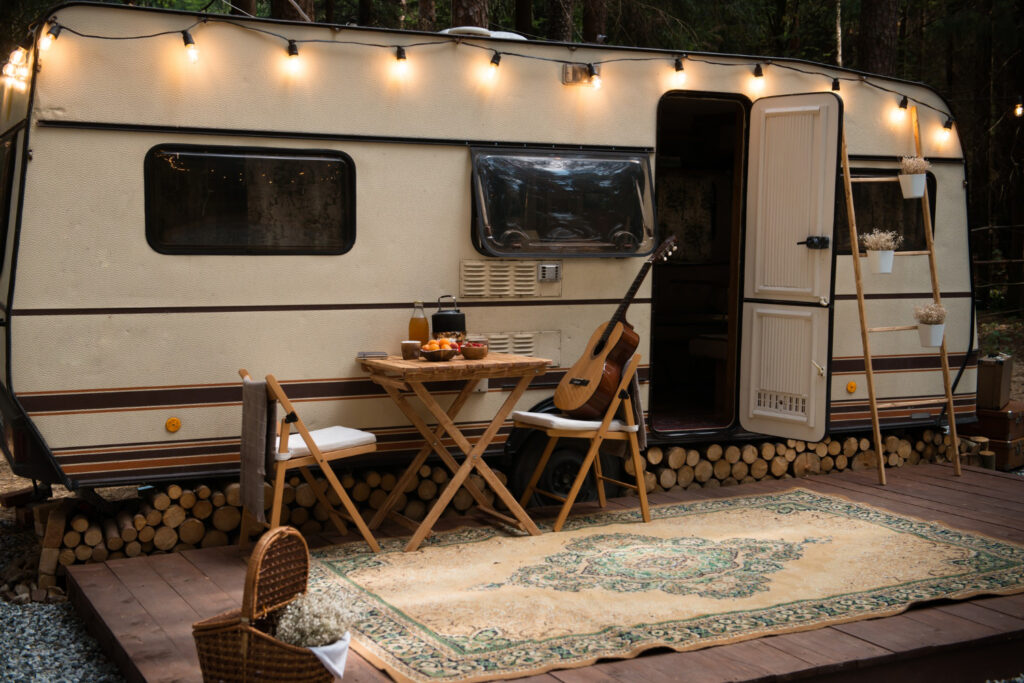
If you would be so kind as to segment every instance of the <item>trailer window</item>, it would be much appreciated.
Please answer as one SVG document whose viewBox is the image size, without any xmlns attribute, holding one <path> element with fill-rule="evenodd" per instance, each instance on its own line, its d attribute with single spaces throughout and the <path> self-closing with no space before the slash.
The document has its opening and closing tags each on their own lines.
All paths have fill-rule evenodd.
<svg viewBox="0 0 1024 683">
<path fill-rule="evenodd" d="M 351 249 L 355 238 L 354 166 L 350 157 L 339 152 L 315 150 L 281 150 L 165 145 L 150 149 L 145 161 L 145 207 L 147 240 L 157 252 L 174 254 L 342 254 Z"/>
<path fill-rule="evenodd" d="M 874 169 L 851 169 L 851 178 L 876 178 L 876 182 L 852 182 L 854 210 L 858 232 L 861 236 L 874 230 L 894 231 L 903 236 L 903 241 L 899 251 L 918 251 L 927 249 L 922 210 L 920 201 L 904 199 L 896 178 L 897 171 Z M 841 175 L 836 195 L 835 233 L 838 253 L 850 254 L 850 241 L 844 190 Z M 934 227 L 936 182 L 933 173 L 928 173 L 927 182 L 931 222 Z"/>
<path fill-rule="evenodd" d="M 625 256 L 649 252 L 653 245 L 653 215 L 649 159 L 647 155 L 609 152 L 564 152 L 552 151 L 473 149 L 474 244 L 484 253 L 497 256 L 533 256 L 555 254 L 562 256 Z"/>
</svg>

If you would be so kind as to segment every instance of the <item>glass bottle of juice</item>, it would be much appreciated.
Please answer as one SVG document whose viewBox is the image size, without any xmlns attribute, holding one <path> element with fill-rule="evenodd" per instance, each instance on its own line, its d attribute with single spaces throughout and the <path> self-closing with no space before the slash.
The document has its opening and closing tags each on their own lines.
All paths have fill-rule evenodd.
<svg viewBox="0 0 1024 683">
<path fill-rule="evenodd" d="M 424 312 L 423 303 L 417 300 L 414 304 L 414 309 L 409 322 L 408 331 L 409 333 L 408 340 L 418 340 L 421 344 L 426 344 L 429 339 L 429 324 Z"/>
</svg>

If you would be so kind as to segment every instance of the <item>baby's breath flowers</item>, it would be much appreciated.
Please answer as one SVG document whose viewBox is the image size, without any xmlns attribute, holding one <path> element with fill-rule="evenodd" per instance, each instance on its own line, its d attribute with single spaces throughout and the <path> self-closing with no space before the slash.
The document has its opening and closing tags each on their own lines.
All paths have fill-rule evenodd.
<svg viewBox="0 0 1024 683">
<path fill-rule="evenodd" d="M 915 307 L 914 316 L 919 323 L 929 325 L 937 325 L 943 323 L 947 314 L 946 309 L 939 303 L 934 302 L 920 307 Z"/>
<path fill-rule="evenodd" d="M 281 641 L 300 647 L 319 647 L 329 645 L 341 639 L 350 628 L 356 617 L 355 613 L 333 596 L 325 593 L 306 593 L 298 597 L 283 609 L 277 625 L 275 636 Z"/>
<path fill-rule="evenodd" d="M 931 163 L 921 157 L 913 156 L 906 156 L 901 159 L 900 165 L 902 174 L 909 175 L 924 174 L 930 166 Z"/>
<path fill-rule="evenodd" d="M 899 248 L 903 241 L 903 237 L 894 231 L 884 231 L 876 229 L 869 233 L 865 234 L 861 236 L 861 241 L 865 249 L 873 251 L 890 251 Z"/>
</svg>

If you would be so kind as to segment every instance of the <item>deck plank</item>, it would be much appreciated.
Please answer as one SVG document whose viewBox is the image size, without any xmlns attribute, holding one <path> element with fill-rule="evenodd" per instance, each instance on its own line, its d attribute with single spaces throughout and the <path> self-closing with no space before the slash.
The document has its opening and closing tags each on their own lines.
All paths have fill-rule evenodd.
<svg viewBox="0 0 1024 683">
<path fill-rule="evenodd" d="M 904 678 L 968 670 L 984 679 L 1006 669 L 1024 644 L 1024 594 L 918 605 L 903 614 L 685 652 L 651 651 L 629 660 L 606 660 L 587 667 L 554 671 L 520 680 L 530 683 L 715 682 L 739 680 L 790 680 L 814 676 L 833 681 Z M 189 681 L 200 679 L 191 636 L 191 622 L 240 606 L 248 553 L 226 547 L 71 567 L 72 598 L 94 633 L 100 634 L 129 680 Z M 804 488 L 822 493 L 1012 541 L 1024 542 L 1024 500 L 1023 479 L 965 467 L 964 477 L 954 477 L 948 466 L 925 465 L 888 470 L 889 485 L 881 488 L 874 480 L 874 472 L 849 472 L 803 479 L 771 480 L 738 487 L 672 491 L 651 496 L 652 504 L 718 500 Z M 359 683 L 382 683 L 390 678 L 352 651 L 344 680 Z M 443 520 L 446 526 L 480 525 L 487 520 L 450 516 Z M 611 509 L 633 509 L 639 504 L 636 496 L 608 501 Z M 354 534 L 343 538 L 326 532 L 311 543 L 360 541 Z M 593 503 L 575 507 L 576 515 L 597 511 Z M 534 508 L 530 514 L 540 518 L 549 510 Z M 391 532 L 408 535 L 403 528 Z"/>
<path fill-rule="evenodd" d="M 159 625 L 109 567 L 107 564 L 73 566 L 68 568 L 68 573 L 99 616 L 116 644 L 130 661 L 130 666 L 121 670 L 129 680 L 148 681 L 189 682 L 200 680 L 197 661 L 195 665 L 183 657 Z M 119 663 L 120 657 L 113 657 Z"/>
</svg>

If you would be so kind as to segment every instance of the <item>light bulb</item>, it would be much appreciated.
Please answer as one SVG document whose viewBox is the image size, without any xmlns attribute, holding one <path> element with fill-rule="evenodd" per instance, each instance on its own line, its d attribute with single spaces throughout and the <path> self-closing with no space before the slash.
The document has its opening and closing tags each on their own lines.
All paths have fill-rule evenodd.
<svg viewBox="0 0 1024 683">
<path fill-rule="evenodd" d="M 53 42 L 58 38 L 62 28 L 57 22 L 51 22 L 49 29 L 40 39 L 39 44 L 39 49 L 42 51 L 46 51 L 51 47 Z"/>
<path fill-rule="evenodd" d="M 683 57 L 677 57 L 674 61 L 674 67 L 673 82 L 676 87 L 682 87 L 686 81 L 686 73 L 684 69 L 683 61 Z"/>
<path fill-rule="evenodd" d="M 15 77 L 22 81 L 27 81 L 29 74 L 29 68 L 25 64 L 16 68 Z"/>
<path fill-rule="evenodd" d="M 194 39 L 188 30 L 183 30 L 182 33 L 184 47 L 188 58 L 191 63 L 195 63 L 198 61 L 199 55 Z"/>
<path fill-rule="evenodd" d="M 890 119 L 892 123 L 897 124 L 904 122 L 907 116 L 908 100 L 907 96 L 902 96 L 897 106 L 892 109 L 890 113 Z"/>
<path fill-rule="evenodd" d="M 594 89 L 598 89 L 602 87 L 602 81 L 597 68 L 593 63 L 588 63 L 587 70 L 590 84 Z"/>
<path fill-rule="evenodd" d="M 297 44 L 295 40 L 289 40 L 287 51 L 288 56 L 287 63 L 287 70 L 293 75 L 298 74 L 301 70 L 302 65 Z"/>
<path fill-rule="evenodd" d="M 2 75 L 7 78 L 13 79 L 15 76 L 17 67 L 10 62 L 4 64 L 2 71 Z"/>
<path fill-rule="evenodd" d="M 1017 103 L 1014 108 L 1014 116 L 1019 118 L 1024 116 L 1024 101 L 1020 97 Z"/>
<path fill-rule="evenodd" d="M 10 54 L 9 61 L 16 66 L 21 64 L 25 62 L 27 57 L 27 52 L 24 48 L 18 47 Z"/>
<path fill-rule="evenodd" d="M 501 59 L 501 53 L 495 52 L 490 61 L 490 63 L 486 71 L 486 76 L 487 80 L 493 80 L 496 78 Z"/>
<path fill-rule="evenodd" d="M 397 46 L 395 50 L 395 61 L 393 67 L 393 73 L 399 77 L 404 77 L 408 72 L 408 60 L 407 60 L 405 48 L 401 46 Z"/>
</svg>

